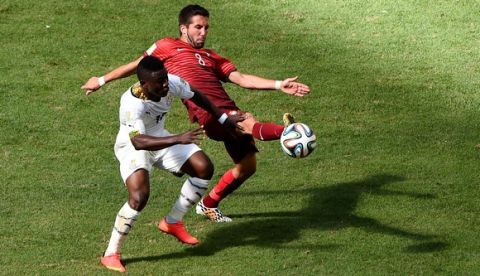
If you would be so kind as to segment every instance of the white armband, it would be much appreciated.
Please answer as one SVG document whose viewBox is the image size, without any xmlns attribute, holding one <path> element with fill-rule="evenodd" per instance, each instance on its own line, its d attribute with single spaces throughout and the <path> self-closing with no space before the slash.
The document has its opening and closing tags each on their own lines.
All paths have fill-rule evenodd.
<svg viewBox="0 0 480 276">
<path fill-rule="evenodd" d="M 221 124 L 225 124 L 223 123 L 227 120 L 228 116 L 226 113 L 224 113 L 218 118 L 218 122 Z"/>
<path fill-rule="evenodd" d="M 105 85 L 106 81 L 105 83 L 105 78 L 106 77 L 102 76 L 98 78 L 98 83 L 100 87 L 104 85 Z"/>
<path fill-rule="evenodd" d="M 280 80 L 276 80 L 275 83 L 275 88 L 276 90 L 280 90 L 281 89 L 282 81 Z"/>
</svg>

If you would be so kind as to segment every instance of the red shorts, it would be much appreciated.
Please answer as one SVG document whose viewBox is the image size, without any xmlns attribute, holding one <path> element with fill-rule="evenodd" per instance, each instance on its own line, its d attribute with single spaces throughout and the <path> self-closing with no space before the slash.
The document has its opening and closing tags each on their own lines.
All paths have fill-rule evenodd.
<svg viewBox="0 0 480 276">
<path fill-rule="evenodd" d="M 223 141 L 226 149 L 235 164 L 239 163 L 246 155 L 250 153 L 254 153 L 258 152 L 254 139 L 252 135 L 244 135 L 236 138 L 232 137 L 230 133 L 226 129 L 226 128 L 219 123 L 218 120 L 208 113 L 203 110 L 198 110 L 192 117 L 194 121 L 203 126 L 204 129 L 207 136 L 212 139 L 218 141 Z M 227 114 L 231 111 L 237 111 L 242 112 L 237 109 L 233 109 L 229 110 L 222 109 L 222 111 L 226 112 Z"/>
</svg>

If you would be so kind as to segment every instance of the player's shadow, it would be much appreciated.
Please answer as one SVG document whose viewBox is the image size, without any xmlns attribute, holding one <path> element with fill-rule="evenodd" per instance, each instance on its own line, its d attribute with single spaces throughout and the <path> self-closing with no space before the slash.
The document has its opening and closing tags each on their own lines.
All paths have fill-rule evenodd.
<svg viewBox="0 0 480 276">
<path fill-rule="evenodd" d="M 299 239 L 301 230 L 309 230 L 338 231 L 345 228 L 360 228 L 368 232 L 394 236 L 413 242 L 405 250 L 412 253 L 431 252 L 444 250 L 449 244 L 438 240 L 435 235 L 421 233 L 407 230 L 384 224 L 375 219 L 355 214 L 355 210 L 361 195 L 365 193 L 384 196 L 393 195 L 402 195 L 422 199 L 432 199 L 435 195 L 386 190 L 382 188 L 387 184 L 404 180 L 404 178 L 392 175 L 376 175 L 359 181 L 342 183 L 327 187 L 307 189 L 296 191 L 279 191 L 275 193 L 306 193 L 309 197 L 305 207 L 298 211 L 260 212 L 243 214 L 232 216 L 238 220 L 242 218 L 251 218 L 247 221 L 220 224 L 201 241 L 200 245 L 179 252 L 159 256 L 143 257 L 128 259 L 125 263 L 140 261 L 157 260 L 162 259 L 212 255 L 230 247 L 249 246 L 276 248 L 292 248 L 288 243 Z M 336 243 L 334 239 L 316 241 L 312 244 L 302 244 L 301 248 L 307 250 L 332 251 L 343 245 Z M 238 195 L 249 195 L 245 192 Z M 271 195 L 272 191 L 264 191 Z"/>
</svg>

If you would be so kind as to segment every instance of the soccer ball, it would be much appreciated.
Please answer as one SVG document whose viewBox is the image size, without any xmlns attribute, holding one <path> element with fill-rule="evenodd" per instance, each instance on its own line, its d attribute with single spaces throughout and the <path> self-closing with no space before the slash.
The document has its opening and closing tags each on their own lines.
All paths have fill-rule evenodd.
<svg viewBox="0 0 480 276">
<path fill-rule="evenodd" d="M 316 137 L 310 127 L 305 124 L 301 123 L 293 123 L 286 127 L 283 132 L 280 139 L 281 147 L 282 149 L 288 156 L 296 158 L 302 158 L 308 156 L 316 147 Z"/>
</svg>

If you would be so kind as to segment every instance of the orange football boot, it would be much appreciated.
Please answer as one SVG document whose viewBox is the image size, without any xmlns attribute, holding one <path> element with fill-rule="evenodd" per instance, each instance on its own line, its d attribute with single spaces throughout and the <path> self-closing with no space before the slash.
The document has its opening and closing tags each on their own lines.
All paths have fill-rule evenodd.
<svg viewBox="0 0 480 276">
<path fill-rule="evenodd" d="M 120 272 L 125 272 L 126 270 L 120 260 L 120 253 L 114 253 L 114 254 L 106 256 L 101 257 L 101 264 L 108 268 L 108 269 Z"/>
<path fill-rule="evenodd" d="M 183 224 L 184 223 L 180 221 L 176 223 L 170 224 L 166 222 L 165 218 L 163 218 L 158 225 L 158 229 L 164 233 L 172 235 L 177 238 L 180 242 L 191 245 L 195 245 L 199 243 L 198 239 L 190 235 L 186 230 Z"/>
</svg>

